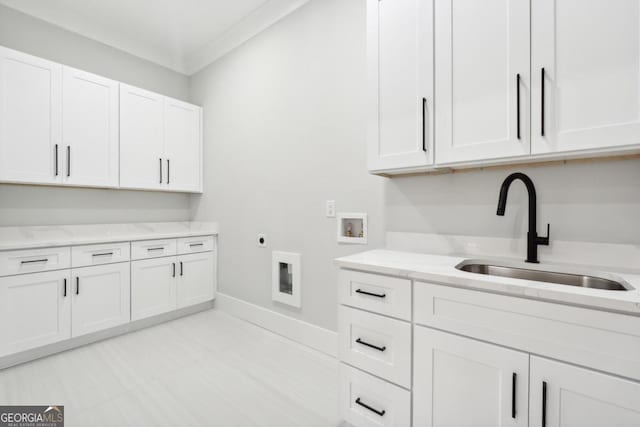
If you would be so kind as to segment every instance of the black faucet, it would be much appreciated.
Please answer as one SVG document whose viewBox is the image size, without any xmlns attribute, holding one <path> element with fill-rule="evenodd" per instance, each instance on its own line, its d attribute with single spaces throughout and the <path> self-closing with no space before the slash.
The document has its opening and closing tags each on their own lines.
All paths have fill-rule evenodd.
<svg viewBox="0 0 640 427">
<path fill-rule="evenodd" d="M 497 216 L 504 216 L 509 188 L 511 184 L 514 180 L 519 179 L 524 183 L 527 189 L 528 193 L 529 223 L 527 237 L 527 257 L 526 262 L 533 263 L 539 263 L 538 256 L 538 245 L 549 245 L 549 235 L 550 227 L 547 223 L 547 237 L 541 237 L 537 235 L 536 224 L 536 204 L 537 200 L 535 188 L 531 179 L 523 173 L 517 172 L 510 175 L 505 179 L 501 186 L 497 211 Z"/>
</svg>

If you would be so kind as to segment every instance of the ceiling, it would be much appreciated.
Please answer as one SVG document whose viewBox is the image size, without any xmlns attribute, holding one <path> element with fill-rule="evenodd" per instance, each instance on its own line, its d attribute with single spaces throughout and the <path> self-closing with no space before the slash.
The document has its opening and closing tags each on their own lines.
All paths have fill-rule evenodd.
<svg viewBox="0 0 640 427">
<path fill-rule="evenodd" d="M 1 4 L 87 37 L 182 73 L 191 75 L 310 0 L 0 0 Z"/>
</svg>

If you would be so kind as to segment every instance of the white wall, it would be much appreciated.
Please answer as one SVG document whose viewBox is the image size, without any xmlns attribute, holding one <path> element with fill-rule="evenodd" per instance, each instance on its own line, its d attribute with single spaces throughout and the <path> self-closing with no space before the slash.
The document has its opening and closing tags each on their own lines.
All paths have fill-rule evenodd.
<svg viewBox="0 0 640 427">
<path fill-rule="evenodd" d="M 189 195 L 143 192 L 7 185 L 0 184 L 0 226 L 116 222 L 189 220 Z M 0 6 L 0 45 L 28 53 L 181 99 L 188 99 L 189 77 L 55 26 L 4 6 Z"/>
<path fill-rule="evenodd" d="M 385 196 L 386 228 L 390 231 L 398 231 L 485 236 L 525 238 L 528 221 L 527 189 L 517 180 L 510 188 L 505 217 L 496 216 L 499 190 L 503 180 L 511 172 L 522 171 L 531 177 L 536 187 L 538 202 L 538 232 L 544 235 L 547 223 L 551 223 L 551 239 L 578 241 L 639 244 L 640 239 L 640 159 L 551 165 L 538 167 L 518 167 L 473 171 L 442 175 L 397 177 L 386 181 Z"/>
<path fill-rule="evenodd" d="M 205 195 L 192 199 L 195 220 L 216 220 L 220 223 L 219 291 L 330 329 L 336 330 L 337 296 L 337 270 L 332 264 L 332 257 L 381 246 L 383 242 L 382 206 L 383 200 L 383 178 L 368 175 L 366 169 L 364 111 L 365 35 L 364 2 L 357 0 L 325 0 L 311 2 L 192 77 L 191 99 L 204 107 L 205 139 Z M 271 302 L 271 250 L 300 252 L 302 256 L 302 309 L 296 310 Z M 324 217 L 325 199 L 336 199 L 337 211 L 369 213 L 369 246 L 337 245 L 336 240 L 336 220 Z M 268 235 L 269 249 L 257 248 L 257 235 L 261 231 Z"/>
</svg>

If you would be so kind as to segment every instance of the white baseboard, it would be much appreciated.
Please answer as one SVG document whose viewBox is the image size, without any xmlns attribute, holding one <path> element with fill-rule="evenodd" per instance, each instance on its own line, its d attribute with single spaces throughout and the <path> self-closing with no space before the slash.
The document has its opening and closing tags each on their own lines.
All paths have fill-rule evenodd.
<svg viewBox="0 0 640 427">
<path fill-rule="evenodd" d="M 333 357 L 337 357 L 337 333 L 317 326 L 276 312 L 242 300 L 218 292 L 216 297 L 215 308 L 242 319 L 280 335 L 324 353 Z"/>
</svg>

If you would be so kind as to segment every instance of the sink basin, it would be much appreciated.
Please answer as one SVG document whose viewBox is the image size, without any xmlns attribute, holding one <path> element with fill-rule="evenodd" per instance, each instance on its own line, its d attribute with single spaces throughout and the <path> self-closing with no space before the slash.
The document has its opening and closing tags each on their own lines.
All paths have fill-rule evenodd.
<svg viewBox="0 0 640 427">
<path fill-rule="evenodd" d="M 539 270 L 516 267 L 503 266 L 486 263 L 466 263 L 464 262 L 455 267 L 459 270 L 479 274 L 536 281 L 588 288 L 617 291 L 626 291 L 631 290 L 620 282 L 606 278 L 589 275 Z"/>
</svg>

